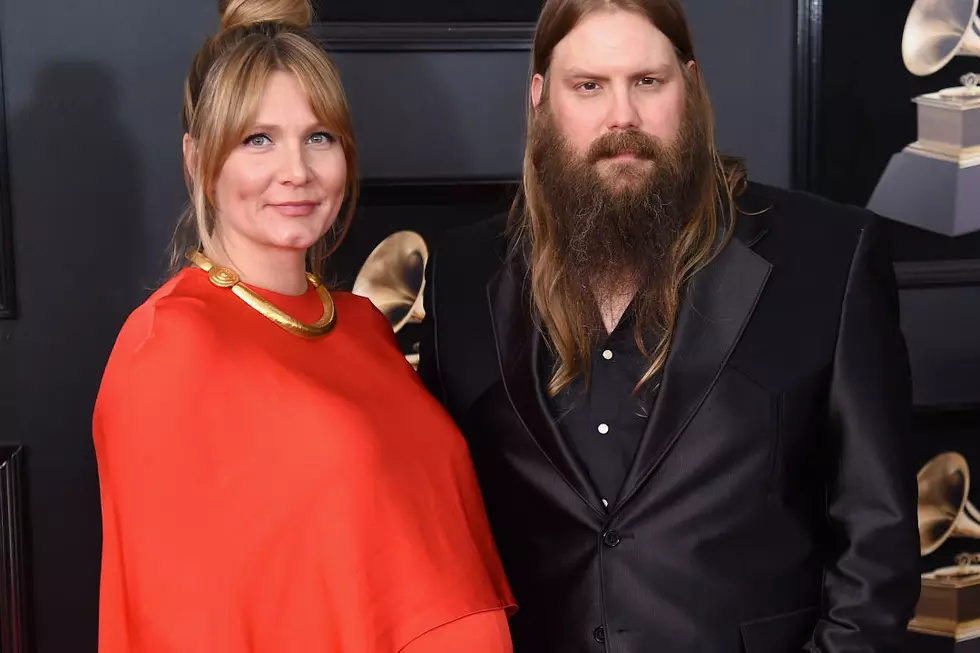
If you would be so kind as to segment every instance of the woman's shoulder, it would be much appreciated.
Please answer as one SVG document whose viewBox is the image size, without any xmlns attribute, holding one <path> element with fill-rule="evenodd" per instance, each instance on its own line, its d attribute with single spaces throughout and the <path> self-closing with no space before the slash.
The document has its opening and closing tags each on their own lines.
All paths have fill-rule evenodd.
<svg viewBox="0 0 980 653">
<path fill-rule="evenodd" d="M 360 330 L 366 330 L 370 333 L 394 340 L 394 333 L 390 323 L 384 313 L 373 304 L 368 298 L 345 291 L 330 291 L 337 308 L 338 320 L 345 320 L 348 327 Z"/>
<path fill-rule="evenodd" d="M 368 298 L 349 291 L 336 289 L 331 289 L 330 293 L 339 309 L 343 308 L 362 318 L 369 313 L 374 312 L 381 313 Z"/>
<path fill-rule="evenodd" d="M 166 282 L 129 315 L 118 335 L 103 372 L 95 405 L 94 415 L 100 437 L 127 429 L 115 428 L 141 419 L 138 413 L 157 414 L 156 420 L 168 421 L 167 414 L 200 401 L 210 387 L 221 386 L 227 374 L 220 370 L 228 366 L 217 364 L 224 354 L 213 308 L 207 300 L 207 287 L 198 287 L 197 275 L 185 270 Z"/>
<path fill-rule="evenodd" d="M 109 361 L 127 359 L 140 355 L 193 357 L 212 351 L 219 340 L 219 331 L 212 304 L 208 298 L 209 285 L 205 276 L 190 269 L 183 269 L 154 292 L 127 317 L 116 339 Z"/>
</svg>

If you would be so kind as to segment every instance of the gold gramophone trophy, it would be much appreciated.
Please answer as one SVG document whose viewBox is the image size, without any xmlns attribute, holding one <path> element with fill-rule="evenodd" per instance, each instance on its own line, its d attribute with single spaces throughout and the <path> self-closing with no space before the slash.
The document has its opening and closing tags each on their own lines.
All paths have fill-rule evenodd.
<svg viewBox="0 0 980 653">
<path fill-rule="evenodd" d="M 917 108 L 917 140 L 892 156 L 869 201 L 867 208 L 895 220 L 948 236 L 957 236 L 980 229 L 980 75 L 968 74 L 960 78 L 962 86 L 948 88 L 914 98 Z M 908 71 L 919 76 L 931 75 L 941 70 L 956 56 L 980 56 L 980 19 L 977 15 L 978 0 L 916 0 L 908 15 L 902 41 L 903 62 Z"/>
<path fill-rule="evenodd" d="M 956 558 L 957 565 L 939 568 L 923 574 L 921 592 L 913 620 L 909 623 L 909 630 L 916 634 L 930 636 L 933 641 L 930 650 L 959 651 L 958 643 L 980 637 L 980 554 L 961 553 Z M 921 556 L 933 553 L 951 537 L 980 538 L 980 513 L 969 500 L 970 476 L 968 464 L 961 454 L 947 451 L 934 457 L 918 472 L 918 522 Z"/>
<path fill-rule="evenodd" d="M 410 231 L 400 231 L 392 234 L 380 242 L 366 259 L 355 280 L 351 293 L 368 298 L 386 316 L 396 334 L 408 324 L 421 322 L 424 317 L 423 303 L 424 273 L 429 254 L 425 240 L 417 233 Z M 406 354 L 406 358 L 414 368 L 418 367 L 417 342 L 416 351 Z"/>
</svg>

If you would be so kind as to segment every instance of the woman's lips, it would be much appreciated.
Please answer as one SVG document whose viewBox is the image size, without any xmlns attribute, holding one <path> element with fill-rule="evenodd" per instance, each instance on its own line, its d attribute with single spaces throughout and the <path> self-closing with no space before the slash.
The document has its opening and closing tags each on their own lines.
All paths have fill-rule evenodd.
<svg viewBox="0 0 980 653">
<path fill-rule="evenodd" d="M 271 204 L 272 207 L 283 215 L 291 217 L 300 217 L 308 215 L 315 210 L 319 203 L 310 201 L 293 201 Z"/>
</svg>

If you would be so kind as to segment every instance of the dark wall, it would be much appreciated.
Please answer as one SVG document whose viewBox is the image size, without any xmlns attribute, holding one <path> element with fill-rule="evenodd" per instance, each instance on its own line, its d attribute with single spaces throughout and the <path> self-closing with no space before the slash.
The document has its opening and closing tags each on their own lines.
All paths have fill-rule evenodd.
<svg viewBox="0 0 980 653">
<path fill-rule="evenodd" d="M 29 512 L 32 540 L 36 650 L 40 653 L 95 652 L 100 535 L 99 496 L 90 427 L 91 410 L 101 371 L 121 321 L 157 280 L 169 233 L 182 203 L 179 112 L 183 76 L 190 55 L 214 24 L 214 8 L 201 0 L 136 1 L 104 0 L 100 2 L 0 0 L 0 39 L 2 43 L 19 319 L 0 323 L 0 440 L 21 442 L 28 446 Z"/>
<path fill-rule="evenodd" d="M 421 0 L 414 2 L 404 2 L 400 0 L 372 0 L 364 3 L 348 2 L 334 2 L 330 0 L 312 0 L 318 17 L 324 21 L 372 21 L 395 22 L 420 21 L 443 22 L 480 21 L 534 21 L 542 5 L 542 0 L 471 0 L 467 2 L 458 2 L 451 0 Z"/>
<path fill-rule="evenodd" d="M 348 52 L 346 41 L 340 40 L 335 57 L 347 89 L 360 142 L 364 174 L 370 178 L 461 175 L 487 177 L 513 176 L 519 172 L 528 66 L 527 50 L 450 52 Z M 792 76 L 795 15 L 792 3 L 784 0 L 685 0 L 699 59 L 715 107 L 718 144 L 723 151 L 746 158 L 751 178 L 783 187 L 790 184 Z M 364 19 L 369 12 L 347 3 L 324 3 L 324 14 L 345 19 Z M 455 4 L 442 15 L 467 16 L 484 15 L 488 0 L 463 7 Z M 405 6 L 382 2 L 385 18 L 396 21 L 405 19 Z M 526 15 L 520 0 L 510 0 L 500 10 L 515 18 Z M 330 47 L 333 34 L 346 34 L 341 23 L 330 23 L 322 32 Z M 438 0 L 423 1 L 419 16 L 437 15 Z M 454 144 L 449 150 L 430 147 L 433 141 Z"/>
<path fill-rule="evenodd" d="M 823 28 L 836 37 L 824 43 L 822 54 L 820 154 L 817 167 L 817 192 L 847 202 L 862 204 L 867 202 L 891 156 L 916 139 L 916 106 L 911 99 L 916 96 L 959 85 L 962 74 L 977 70 L 977 59 L 970 57 L 956 57 L 937 73 L 922 77 L 908 73 L 902 58 L 902 34 L 912 1 L 870 0 L 855 2 L 844 0 L 827 0 L 823 5 Z"/>
<path fill-rule="evenodd" d="M 91 409 L 104 363 L 121 322 L 159 280 L 169 235 L 184 198 L 180 167 L 179 109 L 183 76 L 191 54 L 217 23 L 211 0 L 101 0 L 97 2 L 0 0 L 0 23 L 19 312 L 18 320 L 0 322 L 0 439 L 28 445 L 29 509 L 36 646 L 38 653 L 95 652 L 100 538 L 99 495 L 90 429 Z M 792 8 L 785 0 L 687 0 L 709 84 L 719 106 L 720 141 L 726 149 L 747 155 L 757 178 L 783 185 L 788 182 Z M 365 96 L 356 94 L 361 130 L 371 126 Z M 374 145 L 372 165 L 397 167 Z M 449 79 L 435 97 L 446 103 L 454 87 Z M 403 89 L 405 94 L 427 94 L 431 88 L 423 84 Z M 519 93 L 522 84 L 506 79 L 501 83 Z M 499 151 L 476 143 L 467 151 Z M 500 139 L 500 133 L 488 129 L 481 138 Z M 391 80 L 381 75 L 372 82 L 379 87 Z M 465 125 L 455 125 L 455 135 L 468 133 Z M 498 80 L 485 79 L 490 90 Z"/>
<path fill-rule="evenodd" d="M 811 146 L 815 156 L 813 192 L 841 202 L 866 205 L 891 157 L 917 138 L 917 110 L 913 97 L 959 84 L 960 75 L 976 68 L 976 58 L 956 57 L 937 73 L 921 77 L 908 72 L 902 58 L 902 36 L 912 0 L 868 0 L 858 3 L 848 0 L 825 0 L 821 3 L 823 38 L 819 63 L 816 137 Z M 948 408 L 958 405 L 980 405 L 980 340 L 976 337 L 980 315 L 980 231 L 952 238 L 892 221 L 888 226 L 904 287 L 902 291 L 903 327 L 911 349 L 917 405 Z M 926 288 L 917 283 L 921 272 L 931 279 Z"/>
<path fill-rule="evenodd" d="M 718 144 L 723 151 L 746 158 L 750 176 L 758 181 L 785 187 L 789 187 L 791 174 L 792 82 L 795 41 L 795 2 L 787 0 L 682 0 L 683 5 L 691 20 L 695 43 L 715 106 Z"/>
</svg>

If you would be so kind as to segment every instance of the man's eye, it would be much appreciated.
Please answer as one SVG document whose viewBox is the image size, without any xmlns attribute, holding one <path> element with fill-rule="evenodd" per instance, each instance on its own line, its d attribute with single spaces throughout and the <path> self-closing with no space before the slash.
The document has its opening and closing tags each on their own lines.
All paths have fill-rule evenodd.
<svg viewBox="0 0 980 653">
<path fill-rule="evenodd" d="M 582 83 L 580 87 L 582 90 L 591 91 L 598 89 L 598 84 L 591 81 Z"/>
</svg>

